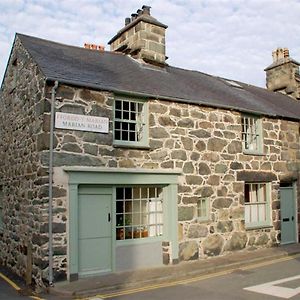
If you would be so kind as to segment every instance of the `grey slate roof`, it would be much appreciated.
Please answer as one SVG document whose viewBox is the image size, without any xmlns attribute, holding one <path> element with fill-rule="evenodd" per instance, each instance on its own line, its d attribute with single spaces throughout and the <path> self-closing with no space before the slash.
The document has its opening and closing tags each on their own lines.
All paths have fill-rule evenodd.
<svg viewBox="0 0 300 300">
<path fill-rule="evenodd" d="M 48 80 L 57 80 L 63 83 L 103 90 L 123 93 L 132 93 L 138 95 L 146 95 L 150 97 L 188 103 L 194 103 L 208 106 L 232 109 L 247 112 L 252 112 L 265 115 L 285 117 L 300 120 L 300 101 L 296 101 L 282 94 L 271 92 L 265 89 L 243 83 L 237 82 L 241 87 L 235 87 L 228 83 L 225 79 L 198 72 L 167 66 L 163 69 L 156 67 L 150 67 L 140 63 L 128 56 L 121 54 L 106 51 L 102 52 L 62 44 L 25 35 L 17 34 L 16 34 Z"/>
</svg>

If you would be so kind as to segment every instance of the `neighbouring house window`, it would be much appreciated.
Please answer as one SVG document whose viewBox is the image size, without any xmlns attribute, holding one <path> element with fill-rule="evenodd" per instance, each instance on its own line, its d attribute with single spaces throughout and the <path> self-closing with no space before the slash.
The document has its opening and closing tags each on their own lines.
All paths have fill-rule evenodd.
<svg viewBox="0 0 300 300">
<path fill-rule="evenodd" d="M 114 139 L 115 143 L 122 145 L 126 145 L 147 146 L 148 138 L 147 108 L 147 103 L 142 101 L 135 100 L 121 99 L 116 99 L 114 107 Z"/>
<path fill-rule="evenodd" d="M 246 227 L 255 227 L 266 226 L 271 224 L 270 208 L 270 183 L 245 183 L 245 223 Z"/>
<path fill-rule="evenodd" d="M 3 189 L 0 185 L 0 231 L 3 227 L 3 200 L 4 196 L 3 193 Z"/>
<path fill-rule="evenodd" d="M 163 233 L 163 189 L 160 187 L 144 187 L 139 186 L 135 187 L 116 187 L 116 240 L 137 239 L 161 236 Z"/>
<path fill-rule="evenodd" d="M 197 215 L 199 220 L 208 220 L 209 218 L 209 202 L 208 198 L 200 198 L 197 203 Z"/>
<path fill-rule="evenodd" d="M 261 120 L 259 117 L 251 116 L 242 116 L 242 136 L 243 148 L 244 152 L 262 154 L 263 150 L 263 144 L 262 131 Z"/>
</svg>

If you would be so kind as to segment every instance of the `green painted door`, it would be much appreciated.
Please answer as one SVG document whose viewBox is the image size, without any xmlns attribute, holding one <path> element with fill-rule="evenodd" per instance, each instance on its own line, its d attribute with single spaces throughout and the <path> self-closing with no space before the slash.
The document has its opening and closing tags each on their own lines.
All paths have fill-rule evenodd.
<svg viewBox="0 0 300 300">
<path fill-rule="evenodd" d="M 105 189 L 98 188 L 89 188 L 85 187 L 79 190 L 78 205 L 78 266 L 79 276 L 83 276 L 108 272 L 112 271 L 112 236 L 111 213 L 112 195 L 105 193 Z"/>
<path fill-rule="evenodd" d="M 295 207 L 294 190 L 292 186 L 288 186 L 290 187 L 280 187 L 280 192 L 281 214 L 281 244 L 285 244 L 294 243 L 296 242 L 296 230 L 295 221 L 296 223 L 295 217 L 296 213 L 295 211 Z"/>
</svg>

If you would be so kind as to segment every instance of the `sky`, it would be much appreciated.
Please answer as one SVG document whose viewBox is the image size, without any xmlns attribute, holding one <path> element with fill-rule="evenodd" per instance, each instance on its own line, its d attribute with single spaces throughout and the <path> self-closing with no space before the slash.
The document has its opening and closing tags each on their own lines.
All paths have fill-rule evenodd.
<svg viewBox="0 0 300 300">
<path fill-rule="evenodd" d="M 82 47 L 85 43 L 102 44 L 109 50 L 107 43 L 124 25 L 124 20 L 144 5 L 151 6 L 151 15 L 168 26 L 166 34 L 166 54 L 168 58 L 167 63 L 173 66 L 202 72 L 263 87 L 265 87 L 265 75 L 264 68 L 272 64 L 272 51 L 279 47 L 288 48 L 293 59 L 300 61 L 300 0 L 129 0 L 0 0 L 0 82 L 2 80 L 14 38 L 16 32 L 67 44 Z"/>
</svg>

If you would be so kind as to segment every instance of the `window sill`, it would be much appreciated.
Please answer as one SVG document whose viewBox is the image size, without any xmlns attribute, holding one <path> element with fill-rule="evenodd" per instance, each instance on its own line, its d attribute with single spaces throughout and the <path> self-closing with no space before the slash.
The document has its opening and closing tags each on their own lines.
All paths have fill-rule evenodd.
<svg viewBox="0 0 300 300">
<path fill-rule="evenodd" d="M 256 151 L 246 150 L 244 148 L 243 153 L 243 154 L 248 155 L 263 156 L 267 155 L 266 154 L 260 151 Z"/>
<path fill-rule="evenodd" d="M 204 217 L 202 218 L 198 217 L 197 220 L 198 223 L 206 223 L 211 222 L 211 219 L 209 217 L 205 218 Z"/>
<path fill-rule="evenodd" d="M 249 226 L 245 225 L 245 227 L 246 231 L 251 230 L 255 230 L 264 229 L 273 228 L 273 226 L 271 225 L 254 225 L 256 226 L 252 225 L 254 226 L 248 225 Z"/>
<path fill-rule="evenodd" d="M 116 148 L 131 148 L 135 149 L 150 150 L 150 146 L 148 145 L 141 145 L 129 144 L 125 144 L 113 143 L 113 147 Z"/>
<path fill-rule="evenodd" d="M 155 242 L 162 241 L 164 240 L 163 235 L 161 236 L 154 236 L 150 237 L 150 236 L 142 238 L 135 238 L 131 239 L 117 240 L 116 238 L 116 245 L 119 246 L 123 246 L 137 244 L 142 244 L 151 243 Z"/>
</svg>

